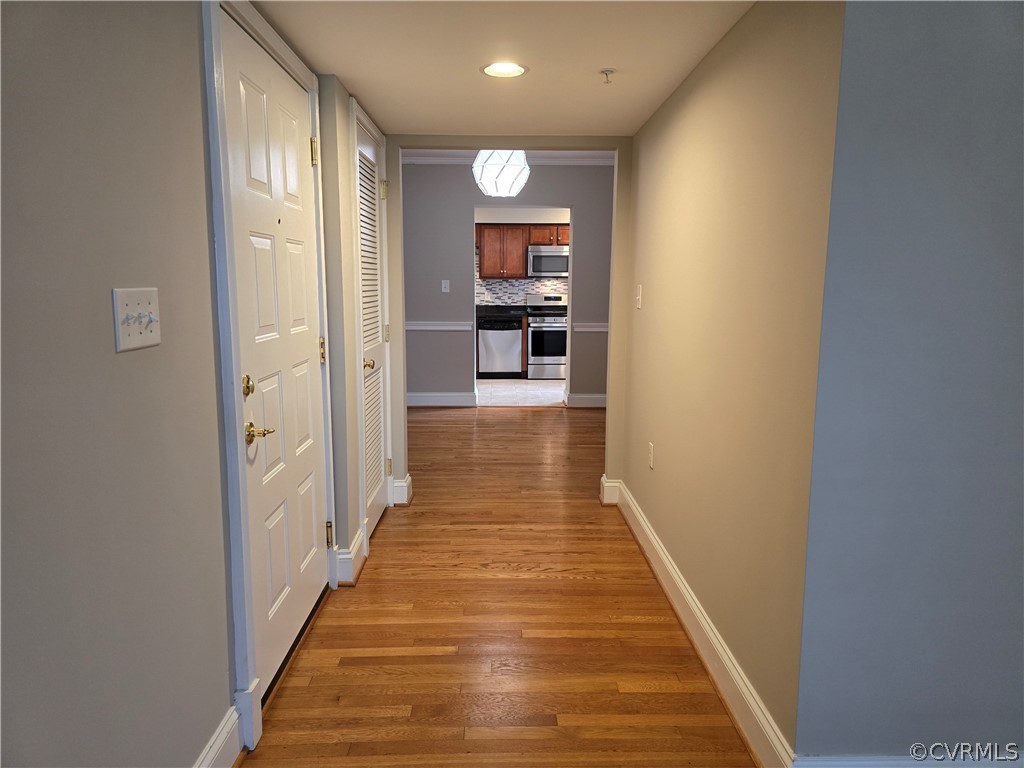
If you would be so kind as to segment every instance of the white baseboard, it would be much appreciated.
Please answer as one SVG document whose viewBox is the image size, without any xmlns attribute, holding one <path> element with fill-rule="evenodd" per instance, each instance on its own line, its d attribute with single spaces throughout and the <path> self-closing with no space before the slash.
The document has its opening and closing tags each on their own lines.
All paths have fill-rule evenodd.
<svg viewBox="0 0 1024 768">
<path fill-rule="evenodd" d="M 764 768 L 792 768 L 794 759 L 794 752 L 708 615 L 660 540 L 634 498 L 624 483 L 604 480 L 601 493 L 618 494 L 618 506 L 653 568 L 658 579 L 695 645 L 718 689 L 733 714 L 749 745 Z"/>
<path fill-rule="evenodd" d="M 475 407 L 477 403 L 476 392 L 408 392 L 406 398 L 406 404 L 410 407 Z"/>
<path fill-rule="evenodd" d="M 354 586 L 367 556 L 362 527 L 356 533 L 348 549 L 337 548 L 336 553 L 336 577 L 338 586 Z"/>
<path fill-rule="evenodd" d="M 262 692 L 260 678 L 254 678 L 247 689 L 235 691 L 234 704 L 239 716 L 240 733 L 242 744 L 250 749 L 254 749 L 262 736 L 262 705 L 261 698 Z"/>
<path fill-rule="evenodd" d="M 412 478 L 408 473 L 405 478 L 400 480 L 396 479 L 392 483 L 393 487 L 392 500 L 393 505 L 408 505 L 412 498 Z"/>
<path fill-rule="evenodd" d="M 600 481 L 600 500 L 603 505 L 618 505 L 620 494 L 621 481 L 615 480 L 609 480 L 606 475 L 602 475 Z"/>
<path fill-rule="evenodd" d="M 569 393 L 566 398 L 566 404 L 568 407 L 589 408 L 602 408 L 606 407 L 607 396 L 604 394 L 583 394 Z"/>
<path fill-rule="evenodd" d="M 195 763 L 195 768 L 231 768 L 242 751 L 243 747 L 238 710 L 233 705 L 228 711 L 201 754 Z"/>
</svg>

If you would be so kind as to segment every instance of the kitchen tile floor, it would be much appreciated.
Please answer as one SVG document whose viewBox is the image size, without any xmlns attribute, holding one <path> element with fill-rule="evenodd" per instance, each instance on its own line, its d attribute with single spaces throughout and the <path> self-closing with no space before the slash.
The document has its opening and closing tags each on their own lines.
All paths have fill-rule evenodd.
<svg viewBox="0 0 1024 768">
<path fill-rule="evenodd" d="M 478 406 L 548 406 L 563 407 L 565 380 L 480 379 L 476 381 L 478 396 Z"/>
</svg>

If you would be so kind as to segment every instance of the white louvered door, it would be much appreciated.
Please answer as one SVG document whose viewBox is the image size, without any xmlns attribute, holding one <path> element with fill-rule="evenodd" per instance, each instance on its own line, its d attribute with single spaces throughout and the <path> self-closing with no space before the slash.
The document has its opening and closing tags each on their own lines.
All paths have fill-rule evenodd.
<svg viewBox="0 0 1024 768">
<path fill-rule="evenodd" d="M 261 695 L 267 690 L 327 582 L 326 513 L 326 475 L 324 453 L 324 403 L 319 354 L 320 312 L 315 191 L 309 151 L 311 117 L 308 94 L 226 14 L 222 14 L 222 46 L 236 287 L 235 308 L 242 370 L 237 372 L 240 388 L 243 374 L 250 376 L 253 388 L 244 390 L 243 418 L 256 428 L 268 430 L 247 443 L 245 434 L 231 435 L 244 446 L 255 660 Z"/>
<path fill-rule="evenodd" d="M 382 242 L 383 229 L 381 197 L 381 166 L 383 159 L 383 146 L 362 124 L 357 124 L 357 190 L 358 212 L 360 329 L 363 373 L 361 394 L 362 432 L 361 452 L 365 506 L 365 536 L 370 537 L 387 505 L 386 461 L 387 457 L 387 358 L 385 341 L 386 291 Z"/>
</svg>

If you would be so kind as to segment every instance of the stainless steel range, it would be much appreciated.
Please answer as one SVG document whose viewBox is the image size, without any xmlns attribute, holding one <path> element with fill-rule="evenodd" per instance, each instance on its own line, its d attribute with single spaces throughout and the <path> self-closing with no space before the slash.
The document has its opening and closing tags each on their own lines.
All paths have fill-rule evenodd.
<svg viewBox="0 0 1024 768">
<path fill-rule="evenodd" d="M 528 379 L 564 379 L 566 374 L 568 328 L 567 323 L 568 300 L 566 294 L 527 294 L 528 341 Z"/>
</svg>

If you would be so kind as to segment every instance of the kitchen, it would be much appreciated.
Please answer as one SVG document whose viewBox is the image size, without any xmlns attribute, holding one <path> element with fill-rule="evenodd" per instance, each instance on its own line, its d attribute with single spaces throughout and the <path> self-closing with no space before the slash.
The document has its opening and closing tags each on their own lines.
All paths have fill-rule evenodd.
<svg viewBox="0 0 1024 768">
<path fill-rule="evenodd" d="M 477 392 L 479 405 L 559 405 L 564 404 L 568 346 L 568 288 L 570 264 L 570 230 L 568 209 L 532 209 L 519 213 L 501 208 L 479 208 L 475 210 L 476 254 Z M 499 221 L 508 218 L 530 219 L 511 223 Z"/>
<path fill-rule="evenodd" d="M 451 150 L 405 150 L 402 156 L 404 247 L 408 405 L 413 406 L 477 406 L 512 400 L 509 404 L 563 404 L 573 407 L 604 407 L 605 393 L 614 152 L 529 151 L 530 178 L 515 198 L 490 198 L 478 189 L 470 168 L 477 151 Z M 518 323 L 519 345 L 519 366 L 507 362 L 494 371 L 480 366 L 477 320 Z M 571 269 L 564 253 L 553 256 L 535 253 L 545 236 L 548 246 L 558 246 L 559 230 L 562 234 L 561 248 L 572 247 Z M 505 243 L 517 254 L 511 271 L 500 261 Z M 534 270 L 549 274 L 529 276 L 529 240 L 534 241 Z M 530 294 L 538 302 L 523 328 Z M 534 376 L 530 376 L 530 339 L 535 351 Z"/>
</svg>

